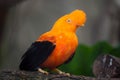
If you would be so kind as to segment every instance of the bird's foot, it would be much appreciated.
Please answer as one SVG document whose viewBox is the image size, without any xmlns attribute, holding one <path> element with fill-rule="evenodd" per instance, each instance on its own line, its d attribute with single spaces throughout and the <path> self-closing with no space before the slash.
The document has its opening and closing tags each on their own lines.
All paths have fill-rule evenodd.
<svg viewBox="0 0 120 80">
<path fill-rule="evenodd" d="M 49 73 L 48 72 L 43 70 L 40 68 L 39 67 L 38 71 L 44 74 L 48 75 Z"/>
<path fill-rule="evenodd" d="M 67 73 L 63 72 L 60 70 L 56 68 L 53 70 L 53 71 L 59 74 L 64 74 L 62 75 L 70 76 L 70 73 Z"/>
</svg>

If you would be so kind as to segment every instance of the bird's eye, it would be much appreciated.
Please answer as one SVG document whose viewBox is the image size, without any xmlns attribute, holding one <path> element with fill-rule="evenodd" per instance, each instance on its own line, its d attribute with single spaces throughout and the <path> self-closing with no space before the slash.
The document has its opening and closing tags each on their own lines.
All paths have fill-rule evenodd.
<svg viewBox="0 0 120 80">
<path fill-rule="evenodd" d="M 71 23 L 71 19 L 67 19 L 67 22 L 70 23 Z"/>
</svg>

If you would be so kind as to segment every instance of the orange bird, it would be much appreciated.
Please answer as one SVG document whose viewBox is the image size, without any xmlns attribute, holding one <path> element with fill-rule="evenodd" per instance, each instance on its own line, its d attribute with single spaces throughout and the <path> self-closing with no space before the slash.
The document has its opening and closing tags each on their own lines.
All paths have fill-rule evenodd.
<svg viewBox="0 0 120 80">
<path fill-rule="evenodd" d="M 44 73 L 48 74 L 48 72 L 43 70 L 43 68 L 47 68 L 54 71 L 58 72 L 59 74 L 63 74 L 65 73 L 56 68 L 64 63 L 65 63 L 69 62 L 72 58 L 78 45 L 78 39 L 75 32 L 76 32 L 76 29 L 81 26 L 84 26 L 84 24 L 86 21 L 86 15 L 84 11 L 80 10 L 74 10 L 74 11 L 70 13 L 63 16 L 56 21 L 51 30 L 41 35 L 30 47 L 21 58 L 22 60 L 19 67 L 21 69 L 19 70 L 35 71 L 37 70 Z"/>
</svg>

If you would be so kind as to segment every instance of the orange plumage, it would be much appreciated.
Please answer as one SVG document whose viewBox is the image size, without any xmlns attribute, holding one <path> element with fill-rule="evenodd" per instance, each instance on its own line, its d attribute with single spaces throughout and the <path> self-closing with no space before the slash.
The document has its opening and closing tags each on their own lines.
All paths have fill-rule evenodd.
<svg viewBox="0 0 120 80">
<path fill-rule="evenodd" d="M 75 32 L 78 26 L 79 26 L 83 25 L 86 19 L 86 16 L 84 12 L 79 10 L 76 10 L 71 13 L 64 16 L 57 21 L 56 22 L 53 27 L 49 32 L 45 33 L 42 35 L 40 37 L 37 41 L 42 41 L 46 40 L 50 41 L 56 45 L 56 47 L 52 53 L 48 58 L 42 65 L 41 63 L 41 66 L 53 69 L 65 62 L 65 61 L 69 59 L 69 57 L 71 57 L 75 51 L 76 48 L 78 44 L 78 40 L 76 35 Z"/>
<path fill-rule="evenodd" d="M 78 39 L 75 32 L 76 32 L 76 30 L 79 26 L 83 26 L 86 20 L 86 16 L 85 12 L 84 12 L 81 10 L 76 10 L 74 11 L 69 14 L 67 14 L 57 20 L 53 26 L 51 30 L 41 35 L 36 41 L 37 42 L 49 41 L 50 42 L 54 45 L 55 45 L 55 48 L 54 49 L 46 59 L 41 63 L 38 65 L 42 68 L 45 68 L 54 69 L 60 65 L 66 62 L 74 53 L 78 45 Z M 40 53 L 41 55 L 39 56 L 42 56 L 42 53 Z"/>
</svg>

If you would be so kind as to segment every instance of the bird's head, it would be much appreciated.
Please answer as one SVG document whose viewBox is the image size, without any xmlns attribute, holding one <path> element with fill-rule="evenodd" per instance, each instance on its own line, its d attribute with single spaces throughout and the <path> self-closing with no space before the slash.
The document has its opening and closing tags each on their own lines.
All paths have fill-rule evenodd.
<svg viewBox="0 0 120 80">
<path fill-rule="evenodd" d="M 86 15 L 84 11 L 80 10 L 74 10 L 74 11 L 70 13 L 65 15 L 57 20 L 54 25 L 52 29 L 53 30 L 60 30 L 65 31 L 63 30 L 67 31 L 70 31 L 75 32 L 78 27 L 84 26 L 84 25 L 86 21 Z"/>
</svg>

